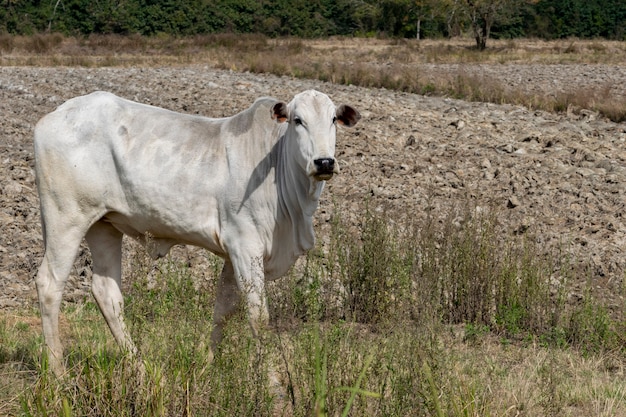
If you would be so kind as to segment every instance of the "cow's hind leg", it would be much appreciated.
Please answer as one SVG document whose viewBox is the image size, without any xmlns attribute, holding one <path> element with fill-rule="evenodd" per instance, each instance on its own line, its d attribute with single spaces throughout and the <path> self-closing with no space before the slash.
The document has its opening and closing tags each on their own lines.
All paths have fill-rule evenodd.
<svg viewBox="0 0 626 417">
<path fill-rule="evenodd" d="M 122 234 L 109 223 L 102 221 L 97 221 L 89 230 L 86 237 L 92 256 L 93 264 L 92 293 L 117 343 L 130 354 L 135 355 L 137 350 L 124 323 L 122 315 L 124 302 L 121 290 L 121 278 Z"/>
<path fill-rule="evenodd" d="M 63 347 L 60 340 L 59 329 L 59 315 L 64 287 L 69 275 L 83 237 L 83 230 L 71 225 L 55 223 L 46 227 L 46 222 L 43 222 L 45 250 L 44 256 L 36 277 L 36 284 L 40 307 L 43 332 L 47 353 L 49 367 L 58 377 L 64 372 L 63 358 Z"/>
</svg>

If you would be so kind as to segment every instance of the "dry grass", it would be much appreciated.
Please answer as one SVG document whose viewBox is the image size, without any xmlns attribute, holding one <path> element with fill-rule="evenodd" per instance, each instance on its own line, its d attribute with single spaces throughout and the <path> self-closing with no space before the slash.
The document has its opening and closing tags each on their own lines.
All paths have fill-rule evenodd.
<svg viewBox="0 0 626 417">
<path fill-rule="evenodd" d="M 467 344 L 454 340 L 449 341 L 449 351 L 454 365 L 453 371 L 460 382 L 460 386 L 475 384 L 482 380 L 482 389 L 490 394 L 487 398 L 489 402 L 488 410 L 497 411 L 491 415 L 564 416 L 626 416 L 626 388 L 613 379 L 617 375 L 625 375 L 626 369 L 620 357 L 609 353 L 592 357 L 585 357 L 574 351 L 568 350 L 551 350 L 532 344 L 524 346 L 505 345 L 488 337 L 479 340 L 479 348 L 468 348 Z"/>
<path fill-rule="evenodd" d="M 612 85 L 600 85 L 583 88 L 575 84 L 568 90 L 548 94 L 529 91 L 522 86 L 514 87 L 504 84 L 502 79 L 466 70 L 472 65 L 555 65 L 595 64 L 621 66 L 626 64 L 626 42 L 570 39 L 554 41 L 524 40 L 490 41 L 487 51 L 476 51 L 470 39 L 434 40 L 388 40 L 366 38 L 333 38 L 321 40 L 271 39 L 262 36 L 225 34 L 196 36 L 191 38 L 123 36 L 110 35 L 81 38 L 67 38 L 56 34 L 27 37 L 0 35 L 0 65 L 67 66 L 141 66 L 202 64 L 224 69 L 286 75 L 370 87 L 379 87 L 421 94 L 449 96 L 466 100 L 516 104 L 549 111 L 577 111 L 587 109 L 598 112 L 616 122 L 626 121 L 626 106 L 624 97 L 614 94 Z"/>
<path fill-rule="evenodd" d="M 306 62 L 327 62 L 386 64 L 467 64 L 471 63 L 494 64 L 596 64 L 626 65 L 626 43 L 617 41 L 571 39 L 552 41 L 530 40 L 491 40 L 486 51 L 476 51 L 471 39 L 423 40 L 356 38 L 334 38 L 307 40 L 292 38 L 269 39 L 261 35 L 236 35 L 228 34 L 200 35 L 188 38 L 177 38 L 165 35 L 156 37 L 105 35 L 92 35 L 85 38 L 65 37 L 59 34 L 42 34 L 31 36 L 16 36 L 4 34 L 0 36 L 1 65 L 24 64 L 27 57 L 45 66 L 50 56 L 82 56 L 87 60 L 93 58 L 94 65 L 105 56 L 128 56 L 114 65 L 140 65 L 149 59 L 164 58 L 173 62 L 182 59 L 195 64 L 215 62 L 215 50 L 229 51 L 232 60 L 245 61 L 250 55 L 261 54 L 270 59 L 275 56 L 302 64 Z"/>
</svg>

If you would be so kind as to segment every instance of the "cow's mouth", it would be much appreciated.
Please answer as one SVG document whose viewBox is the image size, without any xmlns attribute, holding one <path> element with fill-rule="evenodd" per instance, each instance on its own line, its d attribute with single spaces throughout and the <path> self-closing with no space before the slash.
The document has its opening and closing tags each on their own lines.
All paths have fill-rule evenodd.
<svg viewBox="0 0 626 417">
<path fill-rule="evenodd" d="M 314 175 L 314 178 L 318 181 L 327 181 L 333 178 L 334 172 L 330 171 L 332 172 L 327 172 L 321 173 L 319 172 Z"/>
</svg>

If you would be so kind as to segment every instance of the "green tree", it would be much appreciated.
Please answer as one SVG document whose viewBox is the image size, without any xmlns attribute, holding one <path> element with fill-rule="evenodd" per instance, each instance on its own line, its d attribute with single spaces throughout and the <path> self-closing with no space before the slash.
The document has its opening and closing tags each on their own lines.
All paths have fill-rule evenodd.
<svg viewBox="0 0 626 417">
<path fill-rule="evenodd" d="M 554 38 L 577 37 L 586 38 L 601 37 L 620 40 L 624 39 L 626 27 L 626 3 L 622 0 L 542 0 L 536 3 L 534 24 L 529 25 L 532 34 L 546 38 Z"/>
<path fill-rule="evenodd" d="M 415 32 L 415 36 L 418 41 L 421 37 L 421 25 L 424 18 L 428 12 L 429 0 L 413 0 L 413 6 L 415 13 L 416 28 Z"/>
<path fill-rule="evenodd" d="M 379 30 L 391 36 L 404 36 L 403 26 L 407 23 L 411 2 L 410 0 L 382 0 L 380 3 L 381 14 L 379 22 Z"/>
<path fill-rule="evenodd" d="M 509 22 L 521 14 L 522 6 L 526 0 L 461 0 L 459 4 L 464 12 L 467 18 L 478 49 L 483 51 L 486 47 L 487 41 L 490 37 L 492 27 L 496 22 L 501 24 Z"/>
<path fill-rule="evenodd" d="M 459 0 L 434 0 L 431 4 L 431 12 L 436 19 L 440 19 L 443 23 L 442 35 L 452 37 L 461 35 L 464 23 L 464 16 L 462 12 L 462 8 Z"/>
<path fill-rule="evenodd" d="M 548 39 L 570 37 L 591 38 L 598 37 L 622 40 L 626 38 L 626 0 L 620 0 L 94 0 L 0 0 L 0 33 L 27 34 L 48 31 L 72 34 L 109 33 L 153 35 L 161 32 L 179 36 L 218 32 L 261 33 L 270 36 L 320 37 L 334 35 L 371 35 L 382 32 L 390 36 L 413 37 L 457 36 L 470 30 L 479 49 L 485 48 L 490 37 L 508 37 L 534 36 Z"/>
<path fill-rule="evenodd" d="M 45 0 L 0 0 L 0 32 L 16 33 L 30 35 L 45 30 L 47 20 L 51 6 L 50 2 Z"/>
</svg>

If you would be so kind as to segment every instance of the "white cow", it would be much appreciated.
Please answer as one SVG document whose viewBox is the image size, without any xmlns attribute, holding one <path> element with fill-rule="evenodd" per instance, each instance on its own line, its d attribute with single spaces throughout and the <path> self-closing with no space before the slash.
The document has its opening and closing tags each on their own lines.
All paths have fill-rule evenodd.
<svg viewBox="0 0 626 417">
<path fill-rule="evenodd" d="M 335 106 L 326 94 L 311 90 L 299 94 L 288 104 L 269 98 L 258 98 L 250 108 L 232 117 L 216 119 L 178 113 L 126 100 L 109 93 L 97 92 L 69 100 L 37 123 L 34 136 L 36 176 L 40 200 L 45 254 L 36 278 L 44 335 L 51 369 L 59 375 L 63 370 L 63 349 L 59 338 L 58 319 L 63 289 L 83 237 L 88 242 L 93 260 L 93 295 L 117 342 L 131 353 L 137 352 L 122 318 L 121 269 L 122 235 L 127 235 L 146 243 L 146 236 L 150 236 L 149 253 L 156 258 L 164 256 L 173 245 L 183 243 L 202 247 L 226 259 L 218 285 L 211 340 L 213 347 L 221 340 L 223 323 L 234 311 L 243 295 L 247 305 L 250 324 L 255 335 L 268 321 L 264 282 L 282 276 L 314 242 L 312 219 L 325 182 L 339 171 L 334 158 L 337 123 L 351 127 L 361 118 L 356 110 L 346 105 Z"/>
</svg>

